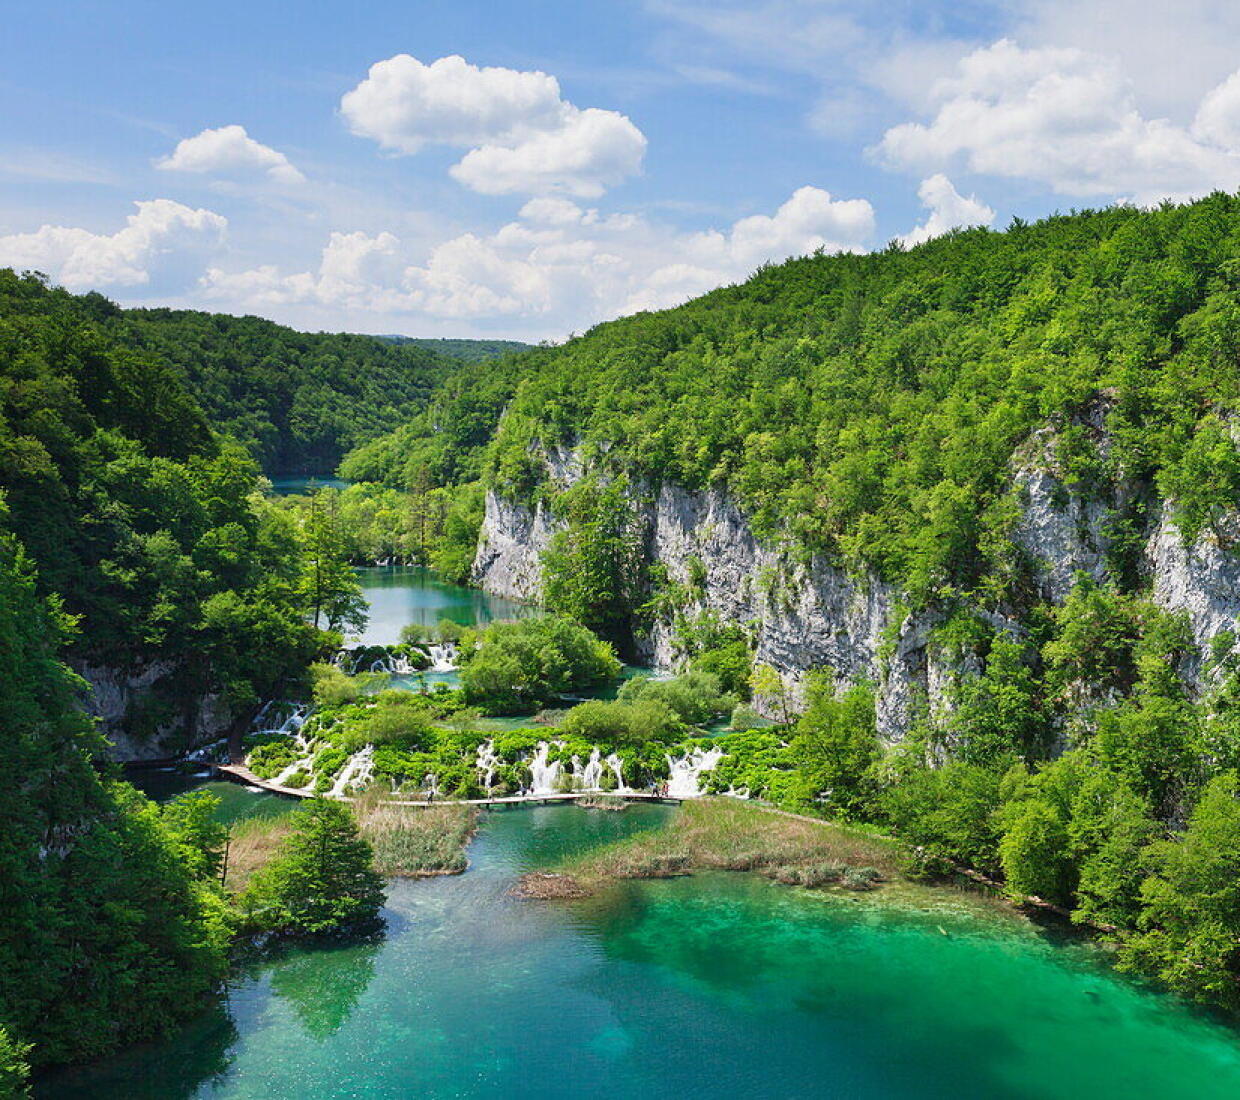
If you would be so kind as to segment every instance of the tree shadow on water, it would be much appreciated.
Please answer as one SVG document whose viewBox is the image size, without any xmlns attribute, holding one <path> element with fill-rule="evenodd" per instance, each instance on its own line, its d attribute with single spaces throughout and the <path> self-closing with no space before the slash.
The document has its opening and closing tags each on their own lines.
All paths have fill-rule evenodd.
<svg viewBox="0 0 1240 1100">
<path fill-rule="evenodd" d="M 374 978 L 376 957 L 383 941 L 381 933 L 362 938 L 299 946 L 281 951 L 273 960 L 269 975 L 272 995 L 289 1003 L 304 1031 L 312 1039 L 321 1042 L 337 1032 L 349 1018 Z"/>
</svg>

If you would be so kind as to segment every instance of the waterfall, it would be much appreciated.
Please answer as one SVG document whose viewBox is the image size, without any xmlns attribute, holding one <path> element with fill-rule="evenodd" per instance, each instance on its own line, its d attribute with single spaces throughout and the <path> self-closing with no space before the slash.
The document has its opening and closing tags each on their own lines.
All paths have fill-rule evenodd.
<svg viewBox="0 0 1240 1100">
<path fill-rule="evenodd" d="M 556 793 L 555 785 L 561 771 L 561 763 L 557 761 L 549 764 L 547 760 L 551 746 L 545 741 L 539 743 L 534 756 L 529 762 L 529 766 L 532 776 L 531 795 L 547 795 Z"/>
<path fill-rule="evenodd" d="M 494 751 L 494 743 L 493 739 L 485 742 L 479 746 L 476 764 L 477 769 L 483 774 L 483 787 L 488 792 L 492 789 L 496 769 L 502 759 Z"/>
<path fill-rule="evenodd" d="M 329 793 L 329 797 L 338 798 L 347 796 L 350 792 L 359 790 L 368 784 L 373 774 L 373 746 L 368 745 L 350 758 L 342 769 Z"/>
<path fill-rule="evenodd" d="M 612 770 L 616 778 L 617 786 L 616 790 L 620 793 L 628 792 L 629 788 L 625 785 L 622 769 L 622 762 L 617 754 L 613 753 L 606 758 L 605 762 Z"/>
<path fill-rule="evenodd" d="M 670 779 L 668 785 L 668 796 L 678 798 L 692 798 L 700 795 L 699 781 L 701 774 L 714 768 L 725 753 L 720 749 L 714 748 L 709 750 L 693 749 L 680 758 L 666 757 L 670 771 Z"/>
<path fill-rule="evenodd" d="M 447 672 L 456 670 L 455 658 L 456 654 L 456 646 L 452 643 L 437 643 L 428 646 L 428 654 L 432 662 L 430 671 L 437 672 Z"/>
<path fill-rule="evenodd" d="M 603 769 L 599 749 L 594 747 L 588 761 L 581 772 L 581 785 L 583 789 L 591 791 L 600 789 L 600 783 Z M 578 759 L 574 757 L 574 765 Z"/>
</svg>

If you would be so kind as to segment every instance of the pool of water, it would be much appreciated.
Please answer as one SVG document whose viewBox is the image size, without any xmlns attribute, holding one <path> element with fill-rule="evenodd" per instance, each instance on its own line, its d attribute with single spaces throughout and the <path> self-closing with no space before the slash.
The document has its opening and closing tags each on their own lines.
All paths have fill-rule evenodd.
<svg viewBox="0 0 1240 1100">
<path fill-rule="evenodd" d="M 422 567 L 389 566 L 357 569 L 364 596 L 369 606 L 370 618 L 365 631 L 355 639 L 350 639 L 351 644 L 388 645 L 399 643 L 401 630 L 408 623 L 434 628 L 443 619 L 467 626 L 483 626 L 498 619 L 511 619 L 538 613 L 536 609 L 524 604 L 447 582 L 430 570 Z M 433 674 L 428 674 L 428 682 L 435 682 Z"/>
<path fill-rule="evenodd" d="M 228 825 L 250 818 L 277 816 L 290 812 L 297 804 L 292 799 L 234 782 L 208 779 L 209 773 L 172 769 L 130 768 L 125 771 L 124 778 L 154 801 L 163 802 L 189 791 L 205 791 L 220 800 L 215 816 L 220 823 Z"/>
<path fill-rule="evenodd" d="M 521 901 L 507 894 L 517 874 L 592 845 L 658 824 L 671 809 L 643 806 L 614 814 L 555 805 L 486 816 L 463 876 L 394 883 L 389 890 L 387 935 L 371 942 L 295 950 L 240 973 L 217 1003 L 172 1040 L 42 1082 L 37 1095 L 47 1099 L 395 1097 L 817 1097 L 853 1100 L 1195 1098 L 1240 1096 L 1240 1042 L 1234 1032 L 1106 970 L 1094 948 L 1058 944 L 1025 922 L 961 895 L 909 888 L 860 896 L 795 891 L 752 876 L 722 874 L 619 884 L 598 897 L 568 904 Z"/>
<path fill-rule="evenodd" d="M 280 496 L 302 494 L 323 488 L 345 489 L 351 483 L 328 475 L 287 475 L 270 477 L 273 493 Z"/>
</svg>

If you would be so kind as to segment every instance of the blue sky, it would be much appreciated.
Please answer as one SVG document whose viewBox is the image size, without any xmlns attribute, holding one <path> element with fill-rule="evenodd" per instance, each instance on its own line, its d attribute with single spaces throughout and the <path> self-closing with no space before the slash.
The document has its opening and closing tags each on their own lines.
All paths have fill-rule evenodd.
<svg viewBox="0 0 1240 1100">
<path fill-rule="evenodd" d="M 167 304 L 259 314 L 310 329 L 558 339 L 616 314 L 667 305 L 746 275 L 761 263 L 808 251 L 875 248 L 898 236 L 911 245 L 947 229 L 1118 201 L 1148 203 L 1240 186 L 1240 5 L 1204 0 L 1139 5 L 1129 0 L 914 3 L 829 0 L 634 0 L 504 3 L 219 3 L 63 2 L 12 7 L 0 45 L 0 263 L 38 269 L 75 290 L 98 289 L 126 304 Z"/>
</svg>

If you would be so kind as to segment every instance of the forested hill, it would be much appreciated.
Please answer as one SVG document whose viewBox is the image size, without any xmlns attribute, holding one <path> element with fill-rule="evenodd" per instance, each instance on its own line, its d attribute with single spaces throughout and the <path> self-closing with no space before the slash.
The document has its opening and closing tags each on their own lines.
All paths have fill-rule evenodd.
<svg viewBox="0 0 1240 1100">
<path fill-rule="evenodd" d="M 465 362 L 482 362 L 527 349 L 530 345 L 518 341 L 504 340 L 433 338 L 420 338 L 395 335 L 378 337 L 396 344 L 419 346 L 442 355 Z"/>
<path fill-rule="evenodd" d="M 405 422 L 418 413 L 435 387 L 460 365 L 459 361 L 419 345 L 360 335 L 299 332 L 257 317 L 162 309 L 121 309 L 100 295 L 89 294 L 81 304 L 118 343 L 157 358 L 181 373 L 215 427 L 245 443 L 268 473 L 323 473 L 333 470 L 346 451 Z"/>
<path fill-rule="evenodd" d="M 548 473 L 537 454 L 550 445 L 577 443 L 613 468 L 695 489 L 723 485 L 745 511 L 759 537 L 799 546 L 898 583 L 917 599 L 976 589 L 1010 568 L 1002 535 L 1013 516 L 1005 503 L 1013 454 L 1037 427 L 1057 419 L 1064 425 L 1104 398 L 1107 448 L 1081 426 L 1069 430 L 1062 452 L 1069 482 L 1085 484 L 1116 476 L 1141 489 L 1128 503 L 1138 510 L 1158 495 L 1171 497 L 1189 535 L 1235 502 L 1240 491 L 1240 465 L 1223 424 L 1240 393 L 1240 198 L 1217 193 L 1196 203 L 1147 211 L 1124 207 L 1064 216 L 1000 231 L 960 231 L 910 250 L 796 259 L 678 308 L 609 322 L 560 347 L 534 349 L 522 356 L 522 375 L 492 448 L 489 477 L 513 499 L 528 499 Z"/>
</svg>

